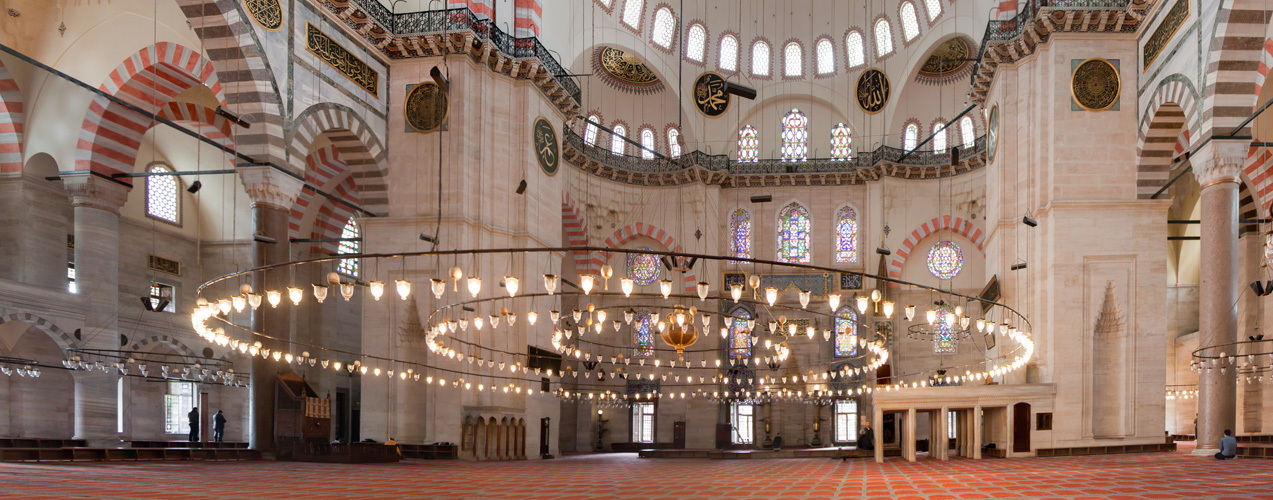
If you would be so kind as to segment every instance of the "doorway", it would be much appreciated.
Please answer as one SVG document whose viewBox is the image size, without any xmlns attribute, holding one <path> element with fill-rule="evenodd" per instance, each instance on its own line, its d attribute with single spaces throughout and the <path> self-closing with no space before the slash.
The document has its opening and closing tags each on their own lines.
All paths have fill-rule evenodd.
<svg viewBox="0 0 1273 500">
<path fill-rule="evenodd" d="M 550 438 L 550 417 L 545 417 L 541 419 L 540 444 L 540 456 L 544 459 L 553 458 L 550 454 L 549 438 Z"/>
<path fill-rule="evenodd" d="M 1031 406 L 1027 403 L 1022 402 L 1013 405 L 1013 420 L 1012 424 L 1013 432 L 1013 438 L 1012 453 L 1029 453 L 1031 450 L 1030 438 L 1031 434 Z"/>
</svg>

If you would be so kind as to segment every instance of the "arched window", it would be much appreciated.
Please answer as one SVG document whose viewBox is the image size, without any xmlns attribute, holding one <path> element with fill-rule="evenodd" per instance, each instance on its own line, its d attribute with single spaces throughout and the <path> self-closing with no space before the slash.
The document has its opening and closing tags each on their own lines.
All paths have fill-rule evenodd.
<svg viewBox="0 0 1273 500">
<path fill-rule="evenodd" d="M 810 217 L 807 209 L 793 201 L 780 211 L 778 217 L 778 260 L 783 262 L 798 263 L 810 263 Z"/>
<path fill-rule="evenodd" d="M 611 150 L 614 155 L 623 155 L 626 151 L 626 143 L 625 139 L 626 135 L 626 128 L 622 124 L 613 126 Z"/>
<path fill-rule="evenodd" d="M 147 191 L 147 214 L 154 218 L 175 224 L 180 224 L 179 200 L 180 202 L 178 178 L 174 175 L 158 175 L 146 177 Z M 169 173 L 173 171 L 157 164 L 150 167 L 147 171 L 151 173 Z"/>
<path fill-rule="evenodd" d="M 750 336 L 750 332 L 748 328 L 747 321 L 751 319 L 751 314 L 744 309 L 739 308 L 733 315 L 730 321 L 729 328 L 729 349 L 731 358 L 750 358 L 752 355 L 752 349 Z"/>
<path fill-rule="evenodd" d="M 933 132 L 934 134 L 932 139 L 933 147 L 933 151 L 938 154 L 945 153 L 947 146 L 947 135 L 945 129 L 945 124 L 939 121 L 933 125 Z"/>
<path fill-rule="evenodd" d="M 769 76 L 770 72 L 770 47 L 765 41 L 756 41 L 753 45 L 752 50 L 751 69 L 754 76 Z"/>
<path fill-rule="evenodd" d="M 739 43 L 737 39 L 731 35 L 725 35 L 721 40 L 719 49 L 718 62 L 718 68 L 723 71 L 732 72 L 737 71 Z"/>
<path fill-rule="evenodd" d="M 622 16 L 622 21 L 629 26 L 635 29 L 639 29 L 640 25 L 641 17 L 643 13 L 644 0 L 626 0 Z"/>
<path fill-rule="evenodd" d="M 629 253 L 627 257 L 627 271 L 628 277 L 632 278 L 636 284 L 644 286 L 652 284 L 659 278 L 660 270 L 660 261 L 657 255 L 646 253 Z M 643 247 L 638 250 L 647 251 L 652 250 L 647 247 Z"/>
<path fill-rule="evenodd" d="M 752 221 L 749 212 L 742 208 L 738 208 L 730 215 L 730 228 L 729 232 L 730 236 L 730 252 L 732 257 L 739 258 L 751 258 L 750 246 Z"/>
<path fill-rule="evenodd" d="M 820 75 L 830 74 L 834 72 L 834 60 L 833 47 L 830 39 L 823 38 L 817 42 L 816 48 L 817 68 L 817 73 Z"/>
<path fill-rule="evenodd" d="M 904 40 L 909 42 L 919 35 L 919 30 L 918 19 L 915 5 L 909 1 L 901 3 L 900 14 Z"/>
<path fill-rule="evenodd" d="M 928 18 L 930 22 L 934 21 L 941 12 L 942 10 L 940 0 L 924 0 L 926 8 Z"/>
<path fill-rule="evenodd" d="M 911 123 L 912 124 L 907 124 L 904 130 L 903 143 L 903 149 L 906 151 L 914 150 L 918 141 L 918 125 Z"/>
<path fill-rule="evenodd" d="M 963 260 L 962 251 L 956 243 L 944 239 L 935 244 L 930 250 L 927 257 L 927 264 L 931 273 L 939 279 L 946 280 L 953 279 L 962 269 Z"/>
<path fill-rule="evenodd" d="M 590 123 L 586 123 L 584 138 L 585 144 L 591 146 L 595 145 L 597 137 L 598 131 L 599 130 L 595 123 L 600 123 L 600 118 L 596 115 L 592 115 L 587 118 Z"/>
<path fill-rule="evenodd" d="M 807 140 L 808 134 L 807 130 L 808 122 L 807 117 L 797 109 L 793 109 L 783 116 L 782 129 L 782 161 L 787 162 L 802 162 L 807 160 Z"/>
<path fill-rule="evenodd" d="M 647 310 L 638 311 L 633 323 L 633 333 L 634 357 L 649 357 L 653 356 L 654 338 L 655 325 L 657 321 L 653 313 Z"/>
<path fill-rule="evenodd" d="M 975 130 L 973 121 L 970 117 L 964 116 L 960 122 L 960 129 L 963 145 L 964 149 L 971 148 L 975 145 Z"/>
<path fill-rule="evenodd" d="M 693 61 L 703 62 L 705 54 L 706 31 L 702 24 L 694 24 L 688 29 L 686 48 L 686 56 Z"/>
<path fill-rule="evenodd" d="M 797 42 L 791 42 L 786 45 L 784 49 L 784 75 L 790 77 L 798 77 L 802 75 L 802 48 Z"/>
<path fill-rule="evenodd" d="M 757 130 L 752 125 L 748 125 L 740 129 L 738 143 L 738 162 L 754 162 L 758 161 L 759 150 Z"/>
<path fill-rule="evenodd" d="M 877 50 L 877 57 L 883 57 L 893 52 L 893 44 L 891 36 L 891 26 L 887 19 L 880 19 L 875 25 L 875 42 Z"/>
<path fill-rule="evenodd" d="M 855 210 L 847 206 L 839 209 L 836 214 L 836 238 L 835 259 L 836 263 L 852 263 L 858 261 L 857 248 L 858 224 Z"/>
<path fill-rule="evenodd" d="M 851 357 L 856 355 L 857 341 L 857 315 L 850 306 L 846 305 L 840 308 L 837 312 L 835 320 L 834 343 L 833 349 L 835 357 Z"/>
<path fill-rule="evenodd" d="M 658 47 L 669 48 L 672 42 L 675 29 L 675 19 L 670 9 L 666 7 L 662 7 L 655 11 L 652 33 L 652 40 Z"/>
<path fill-rule="evenodd" d="M 679 158 L 682 152 L 681 146 L 679 142 L 679 131 L 674 128 L 669 128 L 667 132 L 668 148 L 671 159 Z"/>
<path fill-rule="evenodd" d="M 358 254 L 361 250 L 361 241 L 354 238 L 360 238 L 360 229 L 354 219 L 349 218 L 342 232 L 337 252 L 339 254 Z M 353 277 L 359 277 L 360 260 L 355 258 L 346 258 L 339 261 L 337 272 Z"/>
<path fill-rule="evenodd" d="M 850 68 L 860 66 L 865 64 L 864 47 L 864 41 L 861 33 L 855 31 L 848 34 L 845 40 L 846 50 L 846 59 Z"/>
<path fill-rule="evenodd" d="M 947 314 L 953 315 L 954 311 L 950 306 L 941 306 L 937 311 L 937 319 L 935 323 L 935 331 L 933 335 L 933 354 L 953 354 L 957 353 L 957 340 L 954 331 L 955 325 L 948 319 Z M 959 321 L 956 317 L 955 321 Z"/>
<path fill-rule="evenodd" d="M 839 123 L 831 130 L 831 158 L 835 161 L 847 161 L 851 159 L 852 152 L 851 145 L 851 130 L 843 123 Z"/>
<path fill-rule="evenodd" d="M 643 148 L 641 155 L 643 159 L 654 159 L 655 137 L 653 130 L 646 128 L 641 131 L 641 143 Z"/>
</svg>

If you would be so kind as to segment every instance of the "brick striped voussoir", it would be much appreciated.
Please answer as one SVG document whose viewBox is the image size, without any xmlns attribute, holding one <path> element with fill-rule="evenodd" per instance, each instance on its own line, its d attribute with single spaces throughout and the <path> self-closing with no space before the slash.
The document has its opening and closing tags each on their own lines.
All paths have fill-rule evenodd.
<svg viewBox="0 0 1273 500">
<path fill-rule="evenodd" d="M 24 312 L 18 312 L 0 316 L 0 325 L 14 321 L 20 321 L 28 324 L 46 334 L 63 349 L 74 347 L 76 343 L 76 339 L 70 334 L 60 328 L 55 324 L 50 321 L 36 315 Z"/>
<path fill-rule="evenodd" d="M 24 104 L 18 84 L 2 61 L 0 61 L 0 173 L 21 173 L 23 166 L 24 121 Z"/>
<path fill-rule="evenodd" d="M 1197 137 L 1201 122 L 1198 113 L 1196 94 L 1188 80 L 1173 75 L 1163 81 L 1156 90 L 1141 123 L 1138 145 L 1137 199 L 1149 199 L 1169 181 L 1169 168 L 1173 160 L 1187 150 L 1191 137 Z"/>
<path fill-rule="evenodd" d="M 584 247 L 589 246 L 588 229 L 583 215 L 568 192 L 562 192 L 562 222 L 566 245 L 572 247 Z M 572 251 L 576 273 L 581 275 L 586 274 L 598 275 L 601 263 L 588 251 Z"/>
<path fill-rule="evenodd" d="M 289 236 L 293 238 L 340 238 L 347 221 L 355 215 L 354 210 L 344 204 L 338 203 L 319 195 L 314 189 L 306 187 L 302 190 L 290 211 L 289 224 Z M 341 151 L 335 143 L 318 149 L 306 157 L 305 182 L 354 205 L 360 205 L 359 191 L 351 172 L 351 167 L 343 160 Z M 316 254 L 335 253 L 340 243 L 324 242 L 313 244 L 309 251 Z"/>
<path fill-rule="evenodd" d="M 340 153 L 340 157 L 349 169 L 364 203 L 361 208 L 377 215 L 388 215 L 387 184 L 387 165 L 386 152 L 378 136 L 359 116 L 346 107 L 329 103 L 322 103 L 312 106 L 297 117 L 290 141 L 290 154 L 293 159 L 306 158 L 313 143 L 318 136 L 325 135 Z"/>
<path fill-rule="evenodd" d="M 1234 0 L 1222 6 L 1217 14 L 1215 35 L 1209 48 L 1211 53 L 1207 60 L 1213 61 L 1206 69 L 1203 103 L 1205 111 L 1200 135 L 1195 135 L 1198 139 L 1220 135 L 1227 135 L 1245 119 L 1256 104 L 1258 93 L 1267 75 L 1268 53 L 1266 31 L 1273 10 L 1264 0 Z M 1250 131 L 1238 131 L 1239 136 Z"/>
<path fill-rule="evenodd" d="M 975 245 L 984 257 L 988 234 L 969 221 L 956 216 L 944 215 L 925 222 L 911 232 L 897 251 L 893 260 L 889 263 L 888 270 L 889 276 L 893 278 L 900 278 L 903 265 L 917 244 L 930 235 L 945 230 L 950 230 L 965 237 Z"/>
</svg>

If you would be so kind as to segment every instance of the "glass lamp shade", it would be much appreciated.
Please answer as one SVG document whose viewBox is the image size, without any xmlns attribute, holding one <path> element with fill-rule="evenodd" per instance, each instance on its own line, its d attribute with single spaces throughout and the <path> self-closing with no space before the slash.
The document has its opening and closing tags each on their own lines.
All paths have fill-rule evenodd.
<svg viewBox="0 0 1273 500">
<path fill-rule="evenodd" d="M 296 287 L 287 287 L 289 298 L 293 303 L 295 305 L 299 305 L 303 298 L 303 289 Z"/>
<path fill-rule="evenodd" d="M 620 278 L 621 290 L 626 298 L 631 296 L 629 295 L 633 292 L 635 283 L 633 279 L 628 277 Z"/>
<path fill-rule="evenodd" d="M 954 309 L 954 314 L 957 316 L 962 316 L 963 311 L 961 306 L 956 306 Z"/>
<path fill-rule="evenodd" d="M 761 281 L 761 276 L 754 274 L 748 277 L 748 283 L 751 288 L 756 289 L 760 287 Z"/>
<path fill-rule="evenodd" d="M 604 286 L 607 291 L 608 289 L 608 281 L 613 275 L 613 267 L 608 263 L 603 265 L 600 269 L 600 274 L 604 281 Z"/>
<path fill-rule="evenodd" d="M 864 314 L 869 305 L 868 296 L 857 296 L 856 299 L 856 304 L 860 314 Z"/>
<path fill-rule="evenodd" d="M 892 314 L 894 313 L 895 304 L 891 301 L 885 301 L 883 304 L 883 311 L 887 319 L 891 319 Z"/>
<path fill-rule="evenodd" d="M 709 293 L 709 284 L 706 282 L 699 281 L 701 282 L 696 283 L 696 290 L 701 301 L 705 301 Z"/>
<path fill-rule="evenodd" d="M 520 283 L 519 278 L 512 276 L 505 276 L 504 281 L 505 287 L 510 297 L 515 297 L 519 289 Z"/>
<path fill-rule="evenodd" d="M 328 289 L 325 285 L 313 284 L 313 292 L 317 302 L 321 304 L 326 298 L 328 294 Z"/>
<path fill-rule="evenodd" d="M 798 294 L 799 301 L 802 309 L 806 308 L 810 300 L 811 296 L 811 292 L 802 290 Z"/>
<path fill-rule="evenodd" d="M 572 309 L 572 316 L 575 322 L 577 323 L 581 321 L 582 317 L 583 311 L 578 309 L 574 309 L 573 311 Z"/>
<path fill-rule="evenodd" d="M 461 331 L 467 331 L 467 329 L 469 325 L 469 321 L 466 317 L 462 319 L 458 320 L 459 326 Z"/>
<path fill-rule="evenodd" d="M 831 330 L 828 329 L 823 331 L 823 334 L 824 340 L 830 340 L 831 334 L 832 334 Z"/>
<path fill-rule="evenodd" d="M 236 295 L 231 298 L 233 309 L 237 312 L 242 312 L 246 305 L 246 298 L 242 295 Z"/>
<path fill-rule="evenodd" d="M 283 357 L 286 362 L 290 364 L 295 360 L 294 356 L 290 353 L 286 353 Z"/>
<path fill-rule="evenodd" d="M 926 321 L 931 325 L 935 323 L 937 319 L 937 311 L 929 309 L 931 310 L 926 311 Z"/>
<path fill-rule="evenodd" d="M 354 283 L 340 283 L 339 286 L 341 296 L 347 301 L 351 300 L 354 294 L 356 287 Z"/>
<path fill-rule="evenodd" d="M 445 281 L 441 279 L 433 278 L 430 282 L 431 286 L 431 290 L 434 295 L 436 299 L 440 299 L 445 291 Z"/>
<path fill-rule="evenodd" d="M 219 299 L 217 302 L 218 308 L 222 314 L 228 314 L 232 308 L 232 303 L 230 299 Z"/>
<path fill-rule="evenodd" d="M 552 274 L 544 274 L 543 277 L 544 282 L 546 291 L 550 295 L 554 294 L 559 284 L 560 278 L 558 275 Z"/>
<path fill-rule="evenodd" d="M 829 294 L 828 297 L 828 304 L 831 310 L 834 314 L 838 309 L 840 304 L 841 298 L 839 294 Z"/>
<path fill-rule="evenodd" d="M 742 295 L 743 289 L 743 285 L 735 283 L 730 285 L 730 293 L 731 297 L 736 304 L 739 301 Z"/>
<path fill-rule="evenodd" d="M 720 328 L 720 332 L 722 339 L 727 339 L 729 334 L 729 330 L 728 327 L 723 326 Z"/>
<path fill-rule="evenodd" d="M 705 330 L 710 326 L 711 320 L 711 315 L 706 313 L 700 315 L 701 321 L 703 326 Z"/>
<path fill-rule="evenodd" d="M 773 334 L 777 334 L 778 332 L 778 325 L 779 325 L 777 321 L 769 321 L 768 324 L 769 327 L 769 331 Z"/>
<path fill-rule="evenodd" d="M 410 281 L 406 280 L 395 280 L 395 287 L 398 294 L 402 300 L 406 300 L 410 296 L 411 290 L 411 285 Z"/>
<path fill-rule="evenodd" d="M 947 325 L 952 327 L 956 325 L 957 317 L 954 312 L 949 312 L 944 314 L 944 320 Z"/>
<path fill-rule="evenodd" d="M 618 321 L 617 319 L 612 321 L 612 326 L 614 330 L 616 332 L 620 330 L 622 324 L 623 324 L 619 319 Z"/>
<path fill-rule="evenodd" d="M 766 300 L 770 306 L 773 306 L 776 302 L 778 296 L 778 292 L 777 288 L 773 287 L 766 287 L 765 290 L 765 296 Z"/>
<path fill-rule="evenodd" d="M 667 323 L 663 321 L 659 321 L 657 324 L 657 328 L 660 333 L 662 333 L 667 327 Z"/>
<path fill-rule="evenodd" d="M 533 326 L 537 322 L 538 316 L 537 312 L 533 311 L 526 312 L 526 318 L 529 324 Z"/>
<path fill-rule="evenodd" d="M 659 281 L 660 292 L 665 299 L 668 298 L 672 290 L 673 281 L 664 279 Z"/>
<path fill-rule="evenodd" d="M 807 327 L 806 328 L 806 333 L 807 337 L 811 340 L 815 337 L 816 330 L 813 326 L 809 326 Z"/>
<path fill-rule="evenodd" d="M 797 326 L 793 323 L 789 323 L 787 324 L 788 330 L 788 336 L 793 336 L 796 334 Z"/>
<path fill-rule="evenodd" d="M 553 323 L 557 323 L 560 319 L 560 311 L 556 310 L 550 310 L 549 313 L 550 318 Z"/>
<path fill-rule="evenodd" d="M 967 316 L 963 316 L 959 318 L 960 326 L 961 328 L 966 330 L 970 324 L 971 318 Z"/>
<path fill-rule="evenodd" d="M 635 316 L 635 311 L 630 309 L 624 312 L 624 323 L 631 324 Z"/>
<path fill-rule="evenodd" d="M 275 361 L 279 361 L 282 356 L 280 351 L 272 351 L 272 356 Z"/>
<path fill-rule="evenodd" d="M 607 314 L 606 310 L 598 310 L 594 313 L 596 318 L 597 322 L 602 323 L 606 320 Z"/>
<path fill-rule="evenodd" d="M 479 277 L 472 276 L 467 279 L 467 289 L 472 297 L 476 298 L 481 290 L 482 279 Z"/>
<path fill-rule="evenodd" d="M 976 327 L 979 333 L 984 332 L 986 325 L 986 323 L 984 319 L 980 318 L 976 320 Z"/>
<path fill-rule="evenodd" d="M 479 317 L 475 317 L 472 321 L 475 328 L 477 328 L 480 332 L 484 326 L 485 323 L 483 318 Z"/>
<path fill-rule="evenodd" d="M 384 293 L 385 287 L 385 283 L 382 281 L 371 281 L 368 285 L 368 289 L 375 300 L 380 300 Z"/>
<path fill-rule="evenodd" d="M 585 275 L 580 276 L 580 285 L 586 295 L 590 294 L 591 290 L 594 288 L 595 282 L 595 278 L 591 275 Z"/>
<path fill-rule="evenodd" d="M 916 306 L 912 305 L 909 305 L 904 308 L 904 312 L 905 318 L 909 321 L 913 320 L 916 310 Z"/>
</svg>

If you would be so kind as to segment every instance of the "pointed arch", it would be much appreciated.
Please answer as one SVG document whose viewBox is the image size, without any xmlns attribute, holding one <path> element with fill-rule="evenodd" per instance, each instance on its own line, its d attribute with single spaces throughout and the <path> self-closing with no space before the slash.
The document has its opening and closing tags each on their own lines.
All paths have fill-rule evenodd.
<svg viewBox="0 0 1273 500">
<path fill-rule="evenodd" d="M 359 205 L 361 200 L 351 167 L 343 158 L 343 154 L 337 145 L 331 144 L 318 149 L 306 157 L 305 186 L 301 191 L 291 209 L 289 221 L 289 235 L 293 238 L 312 238 L 331 239 L 340 238 L 347 222 L 356 215 L 353 209 L 348 205 L 334 202 L 325 196 L 321 196 L 310 186 L 314 186 L 354 205 Z M 310 251 L 316 254 L 337 253 L 339 246 L 336 242 L 313 243 Z"/>
<path fill-rule="evenodd" d="M 858 245 L 859 241 L 859 221 L 857 211 L 851 206 L 847 204 L 840 207 L 835 214 L 835 224 L 836 232 L 835 236 L 834 261 L 838 263 L 855 263 L 859 261 Z"/>
<path fill-rule="evenodd" d="M 604 246 L 611 248 L 619 248 L 626 243 L 643 236 L 654 239 L 671 252 L 683 252 L 684 250 L 671 234 L 656 226 L 640 222 L 626 225 L 604 240 Z M 696 273 L 692 269 L 684 273 L 682 280 L 682 289 L 688 292 L 694 292 L 696 288 Z M 601 252 L 601 261 L 595 265 L 599 269 L 601 265 L 610 258 L 612 252 Z"/>
<path fill-rule="evenodd" d="M 25 312 L 16 312 L 0 316 L 0 325 L 14 321 L 19 321 L 25 323 L 38 330 L 48 335 L 60 348 L 64 349 L 75 347 L 77 340 L 69 333 L 63 330 L 51 321 L 37 315 Z"/>
<path fill-rule="evenodd" d="M 161 108 L 158 116 L 186 127 L 224 146 L 232 146 L 232 123 L 224 117 L 216 114 L 214 110 L 193 103 L 173 101 Z"/>
<path fill-rule="evenodd" d="M 292 162 L 307 158 L 314 142 L 320 136 L 325 135 L 339 152 L 342 160 L 347 164 L 361 200 L 359 204 L 365 210 L 379 216 L 388 215 L 387 164 L 386 151 L 380 139 L 366 122 L 349 107 L 333 103 L 319 103 L 308 108 L 297 116 L 294 122 L 296 126 L 289 140 Z"/>
<path fill-rule="evenodd" d="M 0 174 L 7 173 L 20 173 L 23 169 L 24 125 L 25 120 L 23 99 L 17 83 L 7 67 L 0 60 Z"/>
<path fill-rule="evenodd" d="M 792 201 L 786 205 L 778 212 L 776 224 L 777 229 L 776 240 L 777 255 L 775 259 L 781 262 L 806 263 L 811 262 L 811 218 L 808 210 L 798 202 Z"/>
<path fill-rule="evenodd" d="M 965 237 L 973 243 L 983 256 L 985 255 L 985 245 L 987 241 L 987 233 L 970 222 L 959 217 L 946 215 L 931 219 L 913 230 L 904 241 L 901 248 L 894 252 L 895 257 L 888 267 L 889 277 L 900 278 L 902 266 L 915 246 L 928 235 L 944 230 L 950 230 Z"/>
<path fill-rule="evenodd" d="M 1196 137 L 1200 124 L 1195 90 L 1189 80 L 1178 74 L 1165 77 L 1155 91 L 1141 122 L 1137 150 L 1137 199 L 1148 199 L 1167 183 L 1169 176 L 1168 169 L 1176 155 L 1173 150 L 1181 135 Z"/>
</svg>

